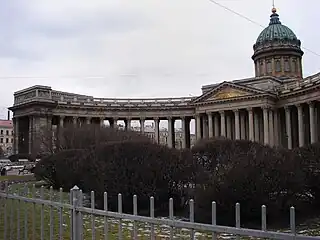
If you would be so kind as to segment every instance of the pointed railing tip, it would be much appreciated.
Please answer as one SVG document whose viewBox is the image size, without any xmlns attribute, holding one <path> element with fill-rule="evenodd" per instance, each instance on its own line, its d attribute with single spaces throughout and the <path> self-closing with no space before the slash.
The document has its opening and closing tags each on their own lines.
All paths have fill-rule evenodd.
<svg viewBox="0 0 320 240">
<path fill-rule="evenodd" d="M 71 190 L 79 190 L 79 188 L 76 184 Z"/>
</svg>

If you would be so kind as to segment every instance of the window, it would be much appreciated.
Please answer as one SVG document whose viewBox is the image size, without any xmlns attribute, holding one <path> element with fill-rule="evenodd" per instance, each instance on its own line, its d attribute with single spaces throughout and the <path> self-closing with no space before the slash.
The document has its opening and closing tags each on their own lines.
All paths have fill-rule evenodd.
<svg viewBox="0 0 320 240">
<path fill-rule="evenodd" d="M 260 75 L 264 73 L 264 68 L 263 70 L 264 64 L 263 66 L 263 61 L 260 61 Z"/>
<path fill-rule="evenodd" d="M 9 143 L 9 138 L 6 138 L 6 143 Z"/>
<path fill-rule="evenodd" d="M 1 138 L 0 141 L 0 143 L 3 143 L 3 138 Z"/>
<path fill-rule="evenodd" d="M 5 134 L 4 133 L 3 129 L 2 131 L 1 129 L 1 135 Z"/>
<path fill-rule="evenodd" d="M 6 130 L 6 134 L 8 137 L 9 133 L 9 130 Z"/>
<path fill-rule="evenodd" d="M 267 71 L 268 73 L 272 73 L 272 65 L 270 60 L 268 60 L 267 63 Z"/>
<path fill-rule="evenodd" d="M 275 64 L 275 68 L 276 72 L 281 72 L 281 63 L 279 59 L 277 60 L 276 60 Z"/>
<path fill-rule="evenodd" d="M 11 138 L 11 143 L 13 143 L 13 138 Z"/>
<path fill-rule="evenodd" d="M 14 131 L 11 131 L 11 134 L 14 135 Z"/>
<path fill-rule="evenodd" d="M 296 72 L 297 70 L 297 62 L 294 58 L 292 61 L 292 72 Z"/>
<path fill-rule="evenodd" d="M 285 59 L 284 64 L 284 69 L 287 73 L 288 72 L 290 71 L 290 67 L 289 60 L 287 59 Z"/>
</svg>

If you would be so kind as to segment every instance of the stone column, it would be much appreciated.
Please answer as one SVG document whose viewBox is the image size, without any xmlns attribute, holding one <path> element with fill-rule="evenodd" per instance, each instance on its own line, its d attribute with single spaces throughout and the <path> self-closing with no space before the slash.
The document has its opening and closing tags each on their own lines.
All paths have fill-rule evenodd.
<svg viewBox="0 0 320 240">
<path fill-rule="evenodd" d="M 184 116 L 181 118 L 182 130 L 182 147 L 183 149 L 187 147 L 187 134 L 186 123 L 186 119 Z"/>
<path fill-rule="evenodd" d="M 29 120 L 28 135 L 28 153 L 30 154 L 32 153 L 33 139 L 33 130 L 36 130 L 33 128 L 33 124 L 35 124 L 35 123 L 34 119 L 35 120 L 33 116 L 29 116 Z"/>
<path fill-rule="evenodd" d="M 117 118 L 113 118 L 111 122 L 110 123 L 110 127 L 114 128 L 115 130 L 118 126 L 117 123 L 118 119 Z"/>
<path fill-rule="evenodd" d="M 104 117 L 100 117 L 100 127 L 104 127 L 104 122 L 105 118 Z"/>
<path fill-rule="evenodd" d="M 77 117 L 73 117 L 73 125 L 76 126 L 77 126 L 77 125 L 78 121 L 77 123 L 78 119 Z"/>
<path fill-rule="evenodd" d="M 252 108 L 248 108 L 248 115 L 249 125 L 248 123 L 249 131 L 249 139 L 250 141 L 254 141 L 254 125 L 253 110 Z"/>
<path fill-rule="evenodd" d="M 208 113 L 208 124 L 209 138 L 213 138 L 214 134 L 213 136 L 213 117 L 212 113 Z"/>
<path fill-rule="evenodd" d="M 168 117 L 168 147 L 171 148 L 173 147 L 173 143 L 174 139 L 173 140 L 174 128 L 174 121 L 172 117 Z"/>
<path fill-rule="evenodd" d="M 160 142 L 160 138 L 159 125 L 160 119 L 158 118 L 154 118 L 155 128 L 155 142 L 159 144 Z"/>
<path fill-rule="evenodd" d="M 223 137 L 226 137 L 226 126 L 225 115 L 225 111 L 220 111 L 219 114 L 220 112 L 221 124 L 220 129 L 221 133 L 219 134 Z"/>
<path fill-rule="evenodd" d="M 312 102 L 310 103 L 309 104 L 310 123 L 310 138 L 311 144 L 315 143 L 317 140 L 317 135 L 315 123 L 315 107 L 313 102 Z"/>
<path fill-rule="evenodd" d="M 13 154 L 18 154 L 19 152 L 19 133 L 20 135 L 19 130 L 19 119 L 18 117 L 14 117 L 13 121 L 14 119 L 14 150 Z"/>
<path fill-rule="evenodd" d="M 304 145 L 304 141 L 305 137 L 304 130 L 303 113 L 303 109 L 301 104 L 299 104 L 295 107 L 297 107 L 298 117 L 298 127 L 299 143 L 299 147 L 305 146 Z"/>
<path fill-rule="evenodd" d="M 254 112 L 254 138 L 255 142 L 260 142 L 260 135 L 259 120 L 259 116 L 258 112 Z"/>
<path fill-rule="evenodd" d="M 130 129 L 131 131 L 131 118 L 127 118 L 125 121 L 125 130 L 129 131 Z"/>
<path fill-rule="evenodd" d="M 243 113 L 240 113 L 240 133 L 241 139 L 244 139 L 245 141 L 246 137 L 246 130 L 245 126 L 246 122 L 245 116 L 245 112 L 241 112 Z"/>
<path fill-rule="evenodd" d="M 274 124 L 273 119 L 274 121 L 273 111 L 271 108 L 269 111 L 269 144 L 272 146 L 274 146 Z"/>
<path fill-rule="evenodd" d="M 235 120 L 235 139 L 238 140 L 239 140 L 241 135 L 240 134 L 240 121 L 239 110 L 237 109 L 238 110 L 234 110 Z"/>
<path fill-rule="evenodd" d="M 280 134 L 279 130 L 280 132 L 279 125 L 279 113 L 278 109 L 274 109 L 274 115 L 273 113 L 274 119 L 274 131 L 273 129 L 274 135 L 274 144 L 275 146 L 279 146 L 280 144 L 280 140 L 279 138 Z"/>
<path fill-rule="evenodd" d="M 219 119 L 218 115 L 214 115 L 214 136 L 217 137 L 218 137 L 220 133 L 219 132 Z"/>
<path fill-rule="evenodd" d="M 202 132 L 203 130 L 202 136 L 204 139 L 208 138 L 209 134 L 208 127 L 207 115 L 203 115 L 202 118 Z"/>
<path fill-rule="evenodd" d="M 140 118 L 140 131 L 143 135 L 145 132 L 145 119 L 144 118 Z"/>
<path fill-rule="evenodd" d="M 66 117 L 63 116 L 58 117 L 60 118 L 59 121 L 59 128 L 63 128 L 64 126 L 64 118 Z"/>
<path fill-rule="evenodd" d="M 91 123 L 91 117 L 87 117 L 86 120 L 86 124 L 90 125 Z"/>
<path fill-rule="evenodd" d="M 195 118 L 196 126 L 196 139 L 197 141 L 201 139 L 201 119 L 200 115 L 196 115 L 196 120 Z"/>
<path fill-rule="evenodd" d="M 267 107 L 263 107 L 263 122 L 264 138 L 264 144 L 269 144 L 269 128 L 268 119 L 269 121 L 268 116 L 268 109 Z"/>
<path fill-rule="evenodd" d="M 288 149 L 292 149 L 292 139 L 291 122 L 291 115 L 290 108 L 291 107 L 287 106 L 285 108 L 285 113 L 286 127 L 287 141 L 288 141 L 287 143 Z"/>
<path fill-rule="evenodd" d="M 227 137 L 228 139 L 232 139 L 232 120 L 230 115 L 227 115 L 226 118 L 226 122 L 227 126 L 226 131 L 227 129 Z"/>
</svg>

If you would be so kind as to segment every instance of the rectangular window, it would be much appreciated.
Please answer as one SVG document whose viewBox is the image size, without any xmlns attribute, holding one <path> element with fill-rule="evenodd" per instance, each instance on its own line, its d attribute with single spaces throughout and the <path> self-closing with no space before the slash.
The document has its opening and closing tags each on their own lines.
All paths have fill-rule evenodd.
<svg viewBox="0 0 320 240">
<path fill-rule="evenodd" d="M 3 138 L 1 138 L 0 141 L 0 143 L 3 143 Z"/>
<path fill-rule="evenodd" d="M 11 143 L 13 143 L 13 137 L 11 140 Z"/>
<path fill-rule="evenodd" d="M 275 61 L 275 68 L 276 72 L 281 72 L 281 63 L 279 59 Z"/>
<path fill-rule="evenodd" d="M 8 137 L 9 133 L 9 130 L 6 130 L 6 134 Z"/>
<path fill-rule="evenodd" d="M 287 73 L 288 72 L 290 71 L 290 67 L 289 60 L 287 59 L 285 59 L 284 64 L 284 69 Z"/>
<path fill-rule="evenodd" d="M 292 72 L 296 72 L 297 70 L 297 62 L 294 58 L 292 61 Z"/>
<path fill-rule="evenodd" d="M 4 131 L 2 129 L 0 133 L 1 133 L 2 136 L 4 133 Z"/>
<path fill-rule="evenodd" d="M 11 131 L 11 134 L 14 135 L 14 131 Z"/>
<path fill-rule="evenodd" d="M 6 138 L 6 143 L 9 143 L 9 138 Z"/>
<path fill-rule="evenodd" d="M 267 71 L 268 73 L 272 73 L 272 66 L 271 61 L 267 61 Z"/>
</svg>

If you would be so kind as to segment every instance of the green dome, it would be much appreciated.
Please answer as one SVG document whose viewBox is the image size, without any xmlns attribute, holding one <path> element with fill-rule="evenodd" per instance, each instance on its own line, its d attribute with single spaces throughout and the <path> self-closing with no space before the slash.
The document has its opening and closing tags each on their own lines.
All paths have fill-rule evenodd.
<svg viewBox="0 0 320 240">
<path fill-rule="evenodd" d="M 256 44 L 259 45 L 265 42 L 267 42 L 277 40 L 291 40 L 296 41 L 298 40 L 296 36 L 292 30 L 286 26 L 281 24 L 281 23 L 279 19 L 279 15 L 277 14 L 275 9 L 273 9 L 273 13 L 270 17 L 270 22 L 268 27 L 267 27 L 262 31 L 257 39 Z"/>
</svg>

